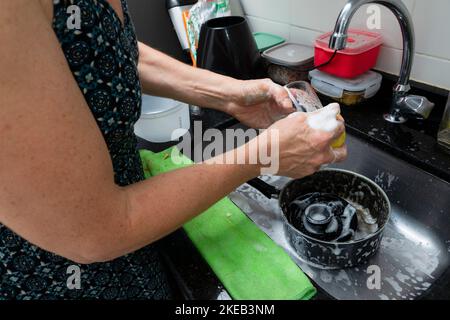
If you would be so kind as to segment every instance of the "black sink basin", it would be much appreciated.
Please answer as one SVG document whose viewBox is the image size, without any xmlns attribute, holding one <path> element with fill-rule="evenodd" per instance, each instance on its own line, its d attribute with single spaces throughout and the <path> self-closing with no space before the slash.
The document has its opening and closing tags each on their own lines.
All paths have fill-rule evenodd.
<svg viewBox="0 0 450 320">
<path fill-rule="evenodd" d="M 309 265 L 294 252 L 286 240 L 282 226 L 281 213 L 276 200 L 268 200 L 251 187 L 243 186 L 232 196 L 232 200 L 241 207 L 256 224 L 289 253 L 294 260 L 313 281 L 331 296 L 338 299 L 392 299 L 409 300 L 422 298 L 436 284 L 450 267 L 450 184 L 384 152 L 355 137 L 349 136 L 348 143 L 350 158 L 344 163 L 332 167 L 350 170 L 366 176 L 376 182 L 385 190 L 392 204 L 392 217 L 386 229 L 380 251 L 367 265 L 345 270 L 322 270 Z M 268 182 L 280 187 L 287 183 L 288 178 L 272 177 L 264 177 Z M 379 270 L 380 288 L 376 287 L 376 281 L 373 277 Z"/>
</svg>

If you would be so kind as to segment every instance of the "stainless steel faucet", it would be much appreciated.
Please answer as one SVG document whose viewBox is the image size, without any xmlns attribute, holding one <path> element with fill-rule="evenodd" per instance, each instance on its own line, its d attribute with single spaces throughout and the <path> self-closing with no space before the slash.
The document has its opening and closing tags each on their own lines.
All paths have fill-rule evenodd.
<svg viewBox="0 0 450 320">
<path fill-rule="evenodd" d="M 341 50 L 345 49 L 347 42 L 347 32 L 352 18 L 356 11 L 363 5 L 373 3 L 383 5 L 390 9 L 394 14 L 400 24 L 403 37 L 403 56 L 399 79 L 393 90 L 394 90 L 393 99 L 390 111 L 384 118 L 391 123 L 404 123 L 410 118 L 420 118 L 427 119 L 435 105 L 425 97 L 410 95 L 407 94 L 411 88 L 409 82 L 415 51 L 415 36 L 414 27 L 411 16 L 407 8 L 401 0 L 349 0 L 340 13 L 336 23 L 334 32 L 330 39 L 329 47 L 334 50 Z"/>
</svg>

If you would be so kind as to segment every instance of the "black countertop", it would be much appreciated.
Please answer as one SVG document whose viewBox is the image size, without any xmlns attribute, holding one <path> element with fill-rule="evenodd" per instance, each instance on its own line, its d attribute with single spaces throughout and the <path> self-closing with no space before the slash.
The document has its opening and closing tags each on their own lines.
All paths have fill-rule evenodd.
<svg viewBox="0 0 450 320">
<path fill-rule="evenodd" d="M 427 121 L 410 121 L 403 125 L 392 125 L 383 120 L 383 115 L 389 108 L 394 82 L 390 77 L 385 75 L 382 88 L 376 96 L 363 104 L 356 107 L 342 107 L 342 113 L 345 119 L 348 132 L 366 140 L 372 144 L 450 183 L 450 155 L 441 149 L 437 142 L 437 133 L 447 100 L 448 92 L 427 87 L 423 88 L 413 87 L 411 94 L 424 95 L 437 105 Z M 165 260 L 180 290 L 180 297 L 191 300 L 206 300 L 229 299 L 228 295 L 222 284 L 189 239 L 183 230 L 179 230 L 160 242 Z M 231 117 L 215 111 L 205 110 L 201 116 L 193 117 L 192 121 L 202 121 L 203 129 L 215 128 L 223 130 L 239 123 Z M 422 298 L 427 299 L 450 299 L 450 268 L 429 290 Z M 146 148 L 157 152 L 166 149 L 170 144 L 156 145 L 140 140 L 140 148 Z M 327 300 L 332 299 L 327 293 L 322 291 L 316 286 L 319 291 L 314 300 Z M 321 97 L 323 103 L 332 102 L 325 97 Z"/>
<path fill-rule="evenodd" d="M 360 137 L 402 159 L 446 181 L 450 181 L 450 154 L 443 150 L 439 145 L 437 141 L 438 130 L 441 122 L 448 97 L 448 92 L 443 90 L 436 90 L 432 92 L 426 90 L 413 87 L 410 93 L 428 97 L 436 105 L 429 119 L 425 120 L 411 120 L 402 125 L 389 123 L 383 119 L 383 115 L 388 111 L 390 106 L 394 81 L 385 78 L 382 88 L 376 96 L 365 103 L 356 107 L 342 107 L 342 113 L 346 121 L 347 127 L 349 132 Z M 331 101 L 321 96 L 324 103 Z"/>
</svg>

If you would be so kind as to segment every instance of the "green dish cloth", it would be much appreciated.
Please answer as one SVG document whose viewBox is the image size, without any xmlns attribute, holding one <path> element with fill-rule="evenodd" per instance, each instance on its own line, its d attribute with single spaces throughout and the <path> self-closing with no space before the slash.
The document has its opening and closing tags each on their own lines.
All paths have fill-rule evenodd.
<svg viewBox="0 0 450 320">
<path fill-rule="evenodd" d="M 228 198 L 224 198 L 205 212 L 185 225 L 184 229 L 199 251 L 229 292 L 233 299 L 240 300 L 308 300 L 316 294 L 316 290 L 306 276 L 284 251 L 278 246 L 262 231 Z M 172 148 L 157 154 L 147 151 L 140 152 L 146 178 L 183 167 L 191 165 L 191 161 L 185 157 L 176 149 Z M 183 164 L 179 165 L 174 164 L 171 157 L 172 151 L 183 159 Z"/>
</svg>

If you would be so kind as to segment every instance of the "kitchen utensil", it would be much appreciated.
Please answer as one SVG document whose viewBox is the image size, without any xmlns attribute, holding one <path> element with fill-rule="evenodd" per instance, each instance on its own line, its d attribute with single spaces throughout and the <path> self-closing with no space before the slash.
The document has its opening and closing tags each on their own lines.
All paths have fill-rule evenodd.
<svg viewBox="0 0 450 320">
<path fill-rule="evenodd" d="M 346 242 L 350 240 L 357 231 L 358 224 L 357 217 L 357 209 L 345 200 L 332 194 L 310 193 L 301 196 L 291 203 L 289 207 L 290 217 L 290 221 L 295 228 L 305 234 L 315 239 L 326 241 Z"/>
<path fill-rule="evenodd" d="M 311 176 L 290 182 L 281 191 L 259 179 L 255 179 L 247 182 L 253 187 L 260 191 L 265 197 L 278 199 L 282 212 L 285 234 L 289 242 L 301 259 L 314 266 L 326 269 L 336 269 L 353 267 L 367 263 L 371 257 L 375 255 L 379 249 L 385 227 L 389 219 L 391 211 L 390 203 L 386 194 L 376 183 L 365 177 L 350 171 L 335 169 L 324 169 Z M 312 193 L 331 194 L 347 201 L 357 209 L 358 221 L 357 231 L 353 239 L 346 242 L 326 241 L 317 239 L 295 228 L 292 213 L 290 206 L 296 199 Z"/>
<path fill-rule="evenodd" d="M 318 70 L 314 70 L 309 73 L 312 87 L 318 92 L 333 99 L 334 100 L 342 104 L 349 106 L 355 106 L 376 95 L 381 88 L 382 78 L 381 74 L 373 71 L 369 71 L 355 78 L 351 79 L 340 78 Z"/>
<path fill-rule="evenodd" d="M 175 30 L 177 34 L 180 43 L 183 50 L 189 50 L 189 44 L 184 20 L 183 15 L 184 12 L 188 12 L 192 7 L 199 0 L 166 0 L 166 6 Z"/>
<path fill-rule="evenodd" d="M 329 48 L 329 42 L 332 32 L 319 36 L 315 42 L 315 53 L 314 58 L 316 67 L 325 63 L 328 63 L 318 70 L 343 78 L 354 78 L 368 71 L 374 67 L 377 61 L 383 41 L 380 34 L 356 29 L 349 29 L 348 34 L 347 45 L 344 50 L 340 50 L 335 53 L 335 50 Z M 330 62 L 330 58 L 335 54 L 334 58 Z"/>
<path fill-rule="evenodd" d="M 229 16 L 209 20 L 202 26 L 198 49 L 198 67 L 238 79 L 246 80 L 264 77 L 264 72 L 261 57 L 254 38 L 248 25 L 246 18 L 238 16 Z"/>
<path fill-rule="evenodd" d="M 163 143 L 177 140 L 189 131 L 190 127 L 190 122 L 189 105 L 170 99 L 163 98 L 146 95 L 143 95 L 142 110 L 142 114 L 140 119 L 135 125 L 135 134 L 145 140 L 156 143 Z"/>
<path fill-rule="evenodd" d="M 269 62 L 268 71 L 269 76 L 273 81 L 282 85 L 285 85 L 291 82 L 301 80 L 307 80 L 308 76 L 308 70 L 313 67 L 314 53 L 313 48 L 299 44 L 289 42 L 276 46 L 265 51 L 262 56 Z"/>
<path fill-rule="evenodd" d="M 302 107 L 304 106 L 300 105 L 296 98 L 294 96 L 292 92 L 285 86 L 284 88 L 286 91 L 297 112 L 308 112 Z"/>
<path fill-rule="evenodd" d="M 268 33 L 261 32 L 257 32 L 253 34 L 255 38 L 257 45 L 258 48 L 260 52 L 263 52 L 271 48 L 281 44 L 285 42 L 285 39 L 281 37 Z"/>
<path fill-rule="evenodd" d="M 316 292 L 310 281 L 285 252 L 268 237 L 232 202 L 228 198 L 224 198 L 205 212 L 184 225 L 184 230 L 233 298 L 239 300 L 306 300 L 312 298 Z M 141 157 L 144 167 L 146 178 L 191 165 L 192 161 L 181 155 L 177 149 L 170 149 L 157 154 L 147 151 L 141 151 Z M 174 150 L 176 158 L 181 157 L 181 161 L 175 161 L 170 157 Z"/>
</svg>

